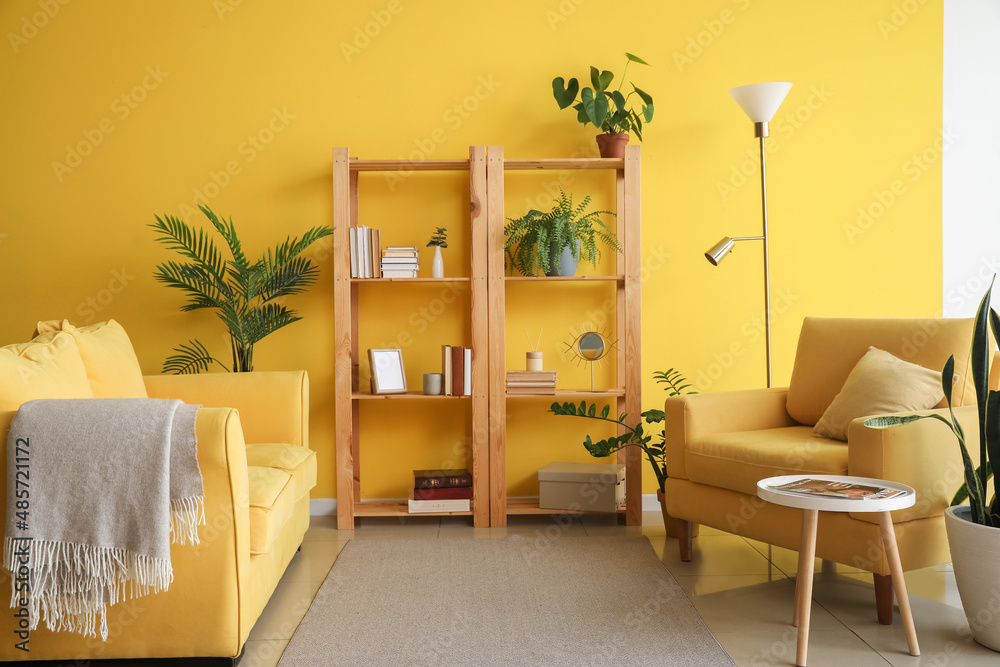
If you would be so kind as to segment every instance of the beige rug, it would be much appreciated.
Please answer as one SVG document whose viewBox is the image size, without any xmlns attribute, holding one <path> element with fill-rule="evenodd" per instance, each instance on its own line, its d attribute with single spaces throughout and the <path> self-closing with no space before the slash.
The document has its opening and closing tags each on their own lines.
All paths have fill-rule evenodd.
<svg viewBox="0 0 1000 667">
<path fill-rule="evenodd" d="M 542 542 L 529 537 L 512 536 L 497 539 L 353 540 L 347 544 L 281 658 L 278 667 L 458 665 L 466 666 L 663 665 L 718 667 L 733 664 L 644 537 L 612 538 L 560 538 Z"/>
</svg>

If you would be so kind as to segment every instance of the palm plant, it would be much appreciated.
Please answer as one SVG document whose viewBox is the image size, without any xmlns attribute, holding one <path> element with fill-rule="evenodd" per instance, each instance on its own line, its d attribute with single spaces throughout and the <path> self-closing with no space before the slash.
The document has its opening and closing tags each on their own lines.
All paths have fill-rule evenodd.
<svg viewBox="0 0 1000 667">
<path fill-rule="evenodd" d="M 223 238 L 233 259 L 225 259 L 205 230 L 193 228 L 183 221 L 171 216 L 154 216 L 157 221 L 149 226 L 157 233 L 157 240 L 189 260 L 185 262 L 168 261 L 157 265 L 153 278 L 186 293 L 188 300 L 180 310 L 187 311 L 207 308 L 216 309 L 218 316 L 227 327 L 231 343 L 233 373 L 253 371 L 253 349 L 255 344 L 273 332 L 300 319 L 296 312 L 276 302 L 277 298 L 303 292 L 316 281 L 320 269 L 310 260 L 299 256 L 315 241 L 331 234 L 333 230 L 325 226 L 313 227 L 300 238 L 288 238 L 253 263 L 246 257 L 232 221 L 218 218 L 208 207 L 198 206 Z M 225 364 L 212 356 L 199 340 L 192 340 L 175 348 L 175 354 L 165 360 L 163 373 L 184 374 L 205 371 L 214 363 L 226 368 Z"/>
<path fill-rule="evenodd" d="M 574 206 L 572 197 L 560 188 L 560 194 L 551 210 L 546 213 L 533 209 L 520 219 L 508 218 L 508 224 L 504 226 L 505 239 L 505 267 L 513 269 L 526 276 L 533 276 L 559 269 L 561 251 L 569 245 L 574 259 L 578 261 L 582 257 L 591 262 L 595 269 L 600 257 L 600 250 L 597 245 L 598 240 L 620 253 L 621 248 L 614 233 L 600 218 L 601 214 L 616 215 L 609 211 L 593 211 L 585 213 L 591 199 L 589 195 L 578 205 Z M 576 239 L 582 241 L 578 249 Z"/>
<path fill-rule="evenodd" d="M 558 415 L 585 417 L 615 424 L 626 431 L 621 435 L 614 436 L 595 442 L 587 435 L 583 445 L 593 457 L 601 458 L 606 457 L 625 447 L 636 446 L 641 448 L 654 472 L 659 490 L 663 491 L 667 475 L 664 446 L 665 442 L 664 432 L 661 428 L 657 434 L 660 440 L 652 442 L 652 434 L 645 433 L 643 424 L 658 424 L 664 421 L 664 411 L 657 409 L 647 410 L 641 413 L 642 421 L 631 427 L 625 423 L 627 415 L 622 413 L 616 420 L 609 417 L 611 405 L 605 405 L 598 414 L 596 402 L 588 405 L 584 400 L 578 406 L 571 402 L 560 404 L 556 402 L 550 406 L 550 411 Z M 698 392 L 684 391 L 692 387 L 680 372 L 672 368 L 665 371 L 655 371 L 654 377 L 658 383 L 665 384 L 668 397 Z"/>
</svg>

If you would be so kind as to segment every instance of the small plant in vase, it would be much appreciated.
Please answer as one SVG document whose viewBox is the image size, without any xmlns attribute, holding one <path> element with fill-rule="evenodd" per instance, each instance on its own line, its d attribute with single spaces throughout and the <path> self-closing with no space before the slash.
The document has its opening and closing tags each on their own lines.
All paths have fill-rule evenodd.
<svg viewBox="0 0 1000 667">
<path fill-rule="evenodd" d="M 441 248 L 447 248 L 447 235 L 446 228 L 441 227 L 437 227 L 435 232 L 431 237 L 426 247 L 435 247 L 432 265 L 432 278 L 444 278 L 443 267 L 443 260 Z"/>
<path fill-rule="evenodd" d="M 552 209 L 548 213 L 533 209 L 521 218 L 508 218 L 508 224 L 504 226 L 505 239 L 505 267 L 527 276 L 545 275 L 552 276 L 571 276 L 575 274 L 577 264 L 581 258 L 590 261 L 595 268 L 600 257 L 599 241 L 615 251 L 621 252 L 621 247 L 613 231 L 600 218 L 601 214 L 616 215 L 609 211 L 586 211 L 591 199 L 589 195 L 578 205 L 574 206 L 572 197 L 560 188 L 560 194 Z"/>
<path fill-rule="evenodd" d="M 577 120 L 585 125 L 591 123 L 604 133 L 596 137 L 602 157 L 622 157 L 631 131 L 641 142 L 643 121 L 650 123 L 654 114 L 653 98 L 633 84 L 632 91 L 626 95 L 621 92 L 629 64 L 633 62 L 649 66 L 644 60 L 632 54 L 626 53 L 626 64 L 619 86 L 614 90 L 608 90 L 615 77 L 610 70 L 599 71 L 595 66 L 590 68 L 592 88 L 586 86 L 581 90 L 577 78 L 571 78 L 567 84 L 562 76 L 555 78 L 552 83 L 553 95 L 561 110 L 572 105 L 577 112 Z M 636 95 L 642 100 L 641 115 L 627 105 L 631 95 Z M 581 97 L 577 102 L 578 91 Z"/>
</svg>

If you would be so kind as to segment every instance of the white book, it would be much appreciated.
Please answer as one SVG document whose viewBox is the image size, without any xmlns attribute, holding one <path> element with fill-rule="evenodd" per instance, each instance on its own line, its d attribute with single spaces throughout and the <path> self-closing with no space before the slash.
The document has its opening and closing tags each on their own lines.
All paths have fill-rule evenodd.
<svg viewBox="0 0 1000 667">
<path fill-rule="evenodd" d="M 464 374 L 465 372 L 464 387 L 464 391 L 463 395 L 471 396 L 472 372 L 472 348 L 466 348 L 465 353 Z"/>
<path fill-rule="evenodd" d="M 359 278 L 358 269 L 357 238 L 357 229 L 353 227 L 349 229 L 350 249 L 351 277 L 354 278 Z"/>
<path fill-rule="evenodd" d="M 459 512 L 467 512 L 471 510 L 471 501 L 468 499 L 447 499 L 425 500 L 414 500 L 412 489 L 408 501 L 408 512 L 413 513 Z"/>
<path fill-rule="evenodd" d="M 381 278 L 417 278 L 417 271 L 414 269 L 389 269 L 387 268 L 382 270 Z"/>
<path fill-rule="evenodd" d="M 361 267 L 360 278 L 371 278 L 370 255 L 370 247 L 369 228 L 366 226 L 359 226 L 359 260 Z"/>
</svg>

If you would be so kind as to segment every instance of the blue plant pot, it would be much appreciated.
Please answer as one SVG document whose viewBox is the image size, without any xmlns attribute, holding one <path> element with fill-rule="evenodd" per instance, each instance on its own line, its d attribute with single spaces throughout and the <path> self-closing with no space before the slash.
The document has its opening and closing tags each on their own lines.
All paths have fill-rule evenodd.
<svg viewBox="0 0 1000 667">
<path fill-rule="evenodd" d="M 546 276 L 554 277 L 559 276 L 565 277 L 574 276 L 576 272 L 578 264 L 578 259 L 574 259 L 573 254 L 569 245 L 564 246 L 560 254 L 559 263 L 559 270 L 555 269 L 555 259 L 557 252 L 554 241 L 550 245 L 551 270 L 546 272 Z M 575 241 L 577 250 L 577 258 L 579 255 L 582 241 L 578 239 Z"/>
</svg>

